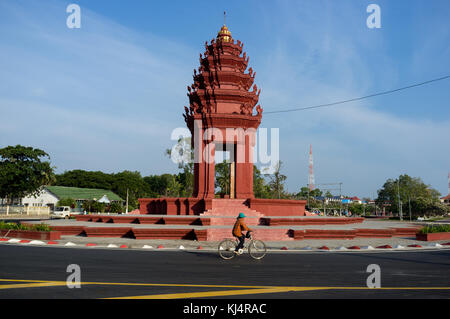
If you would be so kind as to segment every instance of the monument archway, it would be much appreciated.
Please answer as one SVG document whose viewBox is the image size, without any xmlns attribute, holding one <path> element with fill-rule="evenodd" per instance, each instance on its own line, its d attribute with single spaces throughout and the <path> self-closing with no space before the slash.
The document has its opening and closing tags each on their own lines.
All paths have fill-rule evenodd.
<svg viewBox="0 0 450 319">
<path fill-rule="evenodd" d="M 266 199 L 255 199 L 253 191 L 253 151 L 255 144 L 256 131 L 261 123 L 263 109 L 257 104 L 261 90 L 254 84 L 255 72 L 248 66 L 249 58 L 243 50 L 243 44 L 240 40 L 235 41 L 225 24 L 220 30 L 217 37 L 205 43 L 205 52 L 199 56 L 200 67 L 194 70 L 193 83 L 188 88 L 189 107 L 185 107 L 184 119 L 192 135 L 191 141 L 194 152 L 194 168 L 193 193 L 191 198 L 161 198 L 157 199 L 145 198 L 139 200 L 141 214 L 176 214 L 235 215 L 237 211 L 244 211 L 247 215 L 260 216 L 264 215 L 277 216 L 303 216 L 306 201 Z M 216 148 L 221 150 L 224 144 L 233 150 L 232 162 L 233 180 L 229 182 L 233 189 L 230 193 L 230 198 L 224 199 L 217 198 L 215 192 L 215 156 Z"/>
</svg>

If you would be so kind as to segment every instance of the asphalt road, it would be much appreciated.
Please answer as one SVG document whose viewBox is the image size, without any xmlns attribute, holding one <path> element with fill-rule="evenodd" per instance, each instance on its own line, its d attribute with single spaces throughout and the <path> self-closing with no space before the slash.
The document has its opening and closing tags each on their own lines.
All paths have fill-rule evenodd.
<svg viewBox="0 0 450 319">
<path fill-rule="evenodd" d="M 347 252 L 269 253 L 263 260 L 255 261 L 246 254 L 229 261 L 221 260 L 215 252 L 197 252 L 179 251 L 175 252 L 85 248 L 34 247 L 7 245 L 1 245 L 0 250 L 0 299 L 31 298 L 121 298 L 128 297 L 151 298 L 247 298 L 251 299 L 294 298 L 450 298 L 450 250 L 435 250 L 407 252 Z M 372 263 L 380 266 L 381 289 L 368 289 L 366 283 L 368 276 L 367 268 Z M 65 283 L 70 274 L 66 268 L 73 263 L 80 267 L 81 288 L 68 288 Z"/>
</svg>

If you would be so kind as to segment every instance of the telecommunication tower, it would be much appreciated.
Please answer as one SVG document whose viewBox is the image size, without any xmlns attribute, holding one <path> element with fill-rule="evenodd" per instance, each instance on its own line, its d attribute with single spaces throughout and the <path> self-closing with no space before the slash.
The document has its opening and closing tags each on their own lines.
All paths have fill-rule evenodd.
<svg viewBox="0 0 450 319">
<path fill-rule="evenodd" d="M 315 182 L 313 170 L 313 159 L 312 150 L 312 146 L 310 143 L 309 160 L 309 170 L 308 187 L 311 192 L 315 187 Z"/>
</svg>

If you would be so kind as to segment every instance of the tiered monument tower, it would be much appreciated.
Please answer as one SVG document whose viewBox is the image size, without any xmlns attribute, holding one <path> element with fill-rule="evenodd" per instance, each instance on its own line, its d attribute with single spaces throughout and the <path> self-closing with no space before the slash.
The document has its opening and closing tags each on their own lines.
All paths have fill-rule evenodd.
<svg viewBox="0 0 450 319">
<path fill-rule="evenodd" d="M 140 214 L 167 214 L 190 215 L 210 214 L 215 215 L 233 215 L 238 211 L 245 211 L 248 215 L 291 216 L 303 216 L 306 201 L 267 199 L 255 199 L 253 192 L 253 150 L 255 143 L 256 131 L 261 122 L 263 109 L 257 105 L 260 93 L 254 81 L 255 73 L 251 67 L 247 69 L 249 58 L 243 50 L 243 43 L 234 40 L 228 28 L 224 24 L 215 39 L 205 43 L 205 53 L 200 55 L 200 66 L 194 72 L 192 85 L 187 87 L 190 107 L 185 107 L 184 119 L 192 135 L 192 144 L 194 151 L 194 185 L 192 198 L 160 198 L 156 199 L 146 198 L 140 199 Z M 230 198 L 215 199 L 215 150 L 223 150 L 230 152 Z"/>
<path fill-rule="evenodd" d="M 257 104 L 260 92 L 253 83 L 255 74 L 251 68 L 246 72 L 249 59 L 244 51 L 242 55 L 243 44 L 239 41 L 235 43 L 228 28 L 224 25 L 218 34 L 217 38 L 205 44 L 205 53 L 200 56 L 200 65 L 198 72 L 194 69 L 194 83 L 188 89 L 190 108 L 185 107 L 184 117 L 193 137 L 194 154 L 194 197 L 214 198 L 215 164 L 215 150 L 225 150 L 230 152 L 230 198 L 253 198 L 253 151 L 256 130 L 260 124 L 262 115 L 262 108 Z M 257 115 L 252 114 L 256 105 Z"/>
</svg>

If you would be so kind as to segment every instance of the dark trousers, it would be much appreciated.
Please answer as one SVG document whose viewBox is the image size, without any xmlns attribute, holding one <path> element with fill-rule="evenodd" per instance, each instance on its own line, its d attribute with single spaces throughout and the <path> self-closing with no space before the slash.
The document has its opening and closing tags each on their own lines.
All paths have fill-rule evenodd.
<svg viewBox="0 0 450 319">
<path fill-rule="evenodd" d="M 238 250 L 243 248 L 244 246 L 244 244 L 246 236 L 243 234 L 239 237 L 235 236 L 238 238 L 239 242 L 239 243 L 236 248 L 235 250 L 238 251 Z"/>
</svg>

